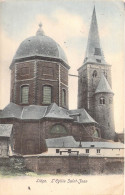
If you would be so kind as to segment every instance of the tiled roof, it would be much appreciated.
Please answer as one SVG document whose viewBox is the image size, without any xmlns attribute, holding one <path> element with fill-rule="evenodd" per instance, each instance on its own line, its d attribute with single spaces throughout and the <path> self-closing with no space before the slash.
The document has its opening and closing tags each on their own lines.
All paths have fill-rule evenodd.
<svg viewBox="0 0 125 195">
<path fill-rule="evenodd" d="M 102 92 L 107 93 L 113 93 L 111 88 L 106 78 L 105 77 L 103 73 L 101 76 L 101 78 L 97 87 L 95 93 L 104 93 Z"/>
<path fill-rule="evenodd" d="M 119 142 L 81 142 L 83 149 L 84 147 L 87 148 L 88 147 L 89 148 L 93 147 L 98 148 L 124 148 L 124 144 Z"/>
<path fill-rule="evenodd" d="M 72 119 L 69 115 L 68 111 L 67 114 L 65 110 L 64 112 L 64 109 L 63 109 L 59 107 L 58 107 L 56 103 L 54 103 L 49 106 L 48 107 L 45 117 L 46 118 L 52 118 L 67 119 Z"/>
<path fill-rule="evenodd" d="M 69 110 L 69 115 L 70 113 L 73 117 L 73 113 L 75 117 L 75 113 L 76 115 L 78 112 L 77 122 L 82 123 L 97 123 L 86 111 L 85 109 L 78 109 L 74 110 Z"/>
<path fill-rule="evenodd" d="M 53 148 L 57 147 L 61 148 L 70 147 L 78 147 L 78 144 L 73 137 L 74 136 L 69 136 L 65 137 L 61 137 L 57 138 L 46 139 L 46 143 L 48 148 Z"/>
<path fill-rule="evenodd" d="M 22 110 L 23 108 L 20 106 L 11 102 L 2 110 L 1 114 L 1 118 L 21 118 Z"/>
<path fill-rule="evenodd" d="M 77 141 L 76 143 L 75 139 L 72 137 L 74 136 L 65 136 L 67 137 L 62 137 L 56 138 L 46 139 L 46 143 L 48 148 L 78 148 L 80 144 L 81 143 Z M 118 149 L 124 148 L 124 144 L 119 142 L 81 142 L 82 148 L 113 148 L 111 149 L 115 148 L 113 149 L 117 148 L 115 149 L 119 148 Z"/>
<path fill-rule="evenodd" d="M 11 124 L 0 124 L 0 137 L 10 137 L 12 130 L 13 125 Z"/>
<path fill-rule="evenodd" d="M 24 107 L 22 112 L 21 119 L 40 119 L 44 117 L 47 109 L 47 106 L 41 106 L 35 105 L 32 105 Z"/>
<path fill-rule="evenodd" d="M 56 103 L 53 103 L 49 106 L 48 106 L 31 105 L 23 107 L 19 105 L 13 104 L 15 103 L 10 103 L 10 104 L 6 106 L 0 114 L 0 118 L 15 118 L 27 120 L 30 119 L 38 120 L 44 118 L 58 119 L 69 120 L 75 121 L 79 123 L 96 123 L 96 121 L 87 113 L 85 109 L 68 110 L 58 106 Z M 78 115 L 77 119 L 73 116 L 77 114 L 79 114 Z"/>
</svg>

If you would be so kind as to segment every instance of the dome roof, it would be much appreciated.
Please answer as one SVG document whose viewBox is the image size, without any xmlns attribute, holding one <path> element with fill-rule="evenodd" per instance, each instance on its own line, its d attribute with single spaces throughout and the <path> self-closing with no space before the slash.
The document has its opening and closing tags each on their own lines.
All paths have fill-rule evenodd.
<svg viewBox="0 0 125 195">
<path fill-rule="evenodd" d="M 33 36 L 26 39 L 22 42 L 17 50 L 15 55 L 13 59 L 13 61 L 23 58 L 35 56 L 47 57 L 60 59 L 64 61 L 67 65 L 68 62 L 65 54 L 63 50 L 58 43 L 57 43 L 51 38 L 45 35 L 41 28 L 42 25 L 40 23 L 39 27 L 40 27 L 37 32 L 36 35 L 37 36 Z"/>
</svg>

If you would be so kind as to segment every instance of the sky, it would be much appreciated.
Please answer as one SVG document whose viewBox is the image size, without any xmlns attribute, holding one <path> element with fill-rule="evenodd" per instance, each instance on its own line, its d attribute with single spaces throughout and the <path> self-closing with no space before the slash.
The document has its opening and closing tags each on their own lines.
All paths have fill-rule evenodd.
<svg viewBox="0 0 125 195">
<path fill-rule="evenodd" d="M 87 45 L 88 34 L 94 5 L 95 5 L 100 39 L 106 62 L 112 65 L 112 87 L 115 94 L 114 97 L 114 109 L 115 125 L 117 133 L 123 131 L 123 87 L 124 55 L 123 35 L 124 31 L 124 9 L 123 2 L 119 0 L 99 0 L 95 1 L 89 0 L 42 0 L 30 1 L 32 0 L 18 1 L 9 0 L 7 1 L 1 0 L 0 5 L 0 77 L 0 109 L 2 109 L 9 103 L 10 99 L 10 72 L 9 67 L 17 49 L 22 41 L 27 38 L 35 35 L 38 28 L 38 24 L 42 21 L 43 28 L 45 35 L 49 36 L 59 43 L 63 49 L 67 57 L 70 68 L 69 74 L 78 74 L 77 69 L 82 65 Z M 69 77 L 69 108 L 73 109 L 77 108 L 77 84 L 78 80 L 77 77 Z"/>
</svg>

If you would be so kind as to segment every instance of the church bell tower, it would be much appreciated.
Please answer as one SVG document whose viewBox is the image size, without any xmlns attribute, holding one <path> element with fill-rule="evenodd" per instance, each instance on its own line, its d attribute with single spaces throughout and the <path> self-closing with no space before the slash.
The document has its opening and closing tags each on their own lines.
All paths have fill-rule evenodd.
<svg viewBox="0 0 125 195">
<path fill-rule="evenodd" d="M 114 95 L 111 88 L 112 87 L 111 78 L 111 65 L 107 64 L 105 60 L 103 52 L 100 44 L 100 40 L 99 35 L 97 22 L 96 13 L 95 7 L 94 6 L 91 22 L 88 39 L 87 47 L 85 57 L 83 64 L 78 70 L 78 74 L 79 78 L 78 83 L 78 108 L 85 108 L 90 115 L 99 123 L 101 130 L 101 134 L 102 138 L 107 139 L 114 139 L 115 133 L 114 121 L 113 100 L 113 95 Z"/>
</svg>

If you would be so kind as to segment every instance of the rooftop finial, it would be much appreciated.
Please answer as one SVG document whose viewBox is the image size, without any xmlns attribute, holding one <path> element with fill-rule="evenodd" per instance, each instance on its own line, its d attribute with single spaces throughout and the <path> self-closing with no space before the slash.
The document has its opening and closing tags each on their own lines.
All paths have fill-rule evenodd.
<svg viewBox="0 0 125 195">
<path fill-rule="evenodd" d="M 40 29 L 42 27 L 42 23 L 40 21 L 39 25 Z"/>
<path fill-rule="evenodd" d="M 36 33 L 37 36 L 43 36 L 44 35 L 44 31 L 42 29 L 42 23 L 40 21 L 39 25 L 39 28 L 37 32 Z"/>
</svg>

